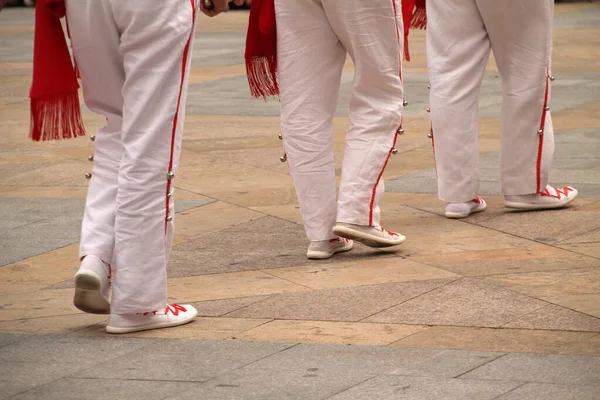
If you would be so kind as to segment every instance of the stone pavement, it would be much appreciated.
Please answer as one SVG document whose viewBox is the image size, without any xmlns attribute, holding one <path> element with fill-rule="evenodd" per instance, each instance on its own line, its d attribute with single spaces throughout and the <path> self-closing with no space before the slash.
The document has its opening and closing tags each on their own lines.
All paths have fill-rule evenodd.
<svg viewBox="0 0 600 400">
<path fill-rule="evenodd" d="M 247 13 L 233 12 L 216 19 L 200 18 L 191 80 L 181 172 L 176 181 L 178 207 L 176 240 L 169 272 L 170 300 L 195 304 L 201 316 L 185 327 L 120 336 L 104 334 L 105 317 L 78 312 L 72 305 L 72 278 L 77 268 L 77 242 L 93 143 L 86 139 L 57 143 L 33 144 L 26 140 L 29 122 L 27 92 L 30 84 L 33 10 L 9 8 L 0 13 L 0 355 L 0 398 L 29 399 L 306 399 L 585 400 L 600 397 L 600 3 L 557 4 L 552 109 L 558 144 L 551 180 L 556 184 L 573 184 L 580 190 L 580 198 L 568 210 L 524 213 L 504 210 L 496 185 L 500 92 L 498 72 L 490 62 L 482 89 L 481 114 L 482 185 L 490 210 L 458 222 L 442 218 L 443 203 L 436 199 L 432 153 L 428 132 L 426 74 L 423 31 L 411 34 L 412 62 L 404 65 L 407 99 L 405 131 L 386 170 L 387 190 L 382 206 L 385 227 L 406 234 L 409 240 L 396 250 L 376 251 L 357 245 L 354 251 L 318 263 L 304 258 L 307 245 L 290 176 L 278 157 L 282 156 L 276 101 L 250 100 L 244 76 L 243 51 Z M 336 165 L 339 173 L 353 67 L 348 61 L 335 126 Z M 85 111 L 85 119 L 90 135 L 102 124 L 102 118 Z"/>
</svg>

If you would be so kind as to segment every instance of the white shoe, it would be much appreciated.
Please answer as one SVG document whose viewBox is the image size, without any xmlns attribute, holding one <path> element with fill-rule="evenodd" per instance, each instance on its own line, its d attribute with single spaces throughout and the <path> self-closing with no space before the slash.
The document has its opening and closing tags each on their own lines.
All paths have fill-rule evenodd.
<svg viewBox="0 0 600 400">
<path fill-rule="evenodd" d="M 555 188 L 549 185 L 547 185 L 544 191 L 539 193 L 523 195 L 506 195 L 504 203 L 505 207 L 526 210 L 533 210 L 554 209 L 564 207 L 573 201 L 578 196 L 578 191 L 572 187 L 568 186 L 561 188 Z"/>
<path fill-rule="evenodd" d="M 380 226 L 368 226 L 345 223 L 338 222 L 336 226 L 333 229 L 333 233 L 341 237 L 354 240 L 362 243 L 370 247 L 375 247 L 375 248 L 396 246 L 402 243 L 406 240 L 406 237 L 395 232 L 387 231 Z"/>
<path fill-rule="evenodd" d="M 448 203 L 445 209 L 445 215 L 447 218 L 456 219 L 465 218 L 474 213 L 485 211 L 487 207 L 486 203 L 484 199 L 478 196 L 472 200 L 467 202 L 461 203 Z"/>
<path fill-rule="evenodd" d="M 318 241 L 311 241 L 307 253 L 307 258 L 312 259 L 326 259 L 332 257 L 336 253 L 348 251 L 352 249 L 353 245 L 353 241 L 345 238 L 337 237 L 330 240 Z"/>
<path fill-rule="evenodd" d="M 130 333 L 140 331 L 164 328 L 172 327 L 186 324 L 193 321 L 197 314 L 197 310 L 192 306 L 188 304 L 183 305 L 175 304 L 170 304 L 162 311 L 157 311 L 140 314 L 111 314 L 105 332 L 119 334 Z"/>
<path fill-rule="evenodd" d="M 100 314 L 110 314 L 110 302 L 109 298 L 110 284 L 110 267 L 97 257 L 92 255 L 87 255 L 83 260 L 78 271 L 75 276 L 75 292 L 73 301 L 76 308 L 87 313 Z"/>
</svg>

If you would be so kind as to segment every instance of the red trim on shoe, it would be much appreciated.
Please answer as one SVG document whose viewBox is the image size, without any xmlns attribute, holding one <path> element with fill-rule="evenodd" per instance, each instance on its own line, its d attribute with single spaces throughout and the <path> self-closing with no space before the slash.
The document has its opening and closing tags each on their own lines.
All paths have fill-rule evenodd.
<svg viewBox="0 0 600 400">
<path fill-rule="evenodd" d="M 169 314 L 170 313 L 176 316 L 178 316 L 180 311 L 185 312 L 188 310 L 184 307 L 178 304 L 167 304 L 167 305 L 164 312 L 165 314 Z M 145 312 L 137 315 L 141 315 L 146 316 L 151 314 L 156 315 L 157 311 L 153 311 L 149 312 Z"/>
<path fill-rule="evenodd" d="M 329 243 L 344 242 L 349 242 L 349 239 L 340 237 L 336 237 L 336 238 L 331 239 L 330 238 Z"/>
<path fill-rule="evenodd" d="M 568 197 L 569 196 L 569 192 L 573 191 L 573 188 L 566 186 L 567 187 L 559 188 L 553 188 L 557 194 L 553 194 L 549 191 L 547 186 L 545 190 L 540 193 L 540 196 L 557 198 L 555 199 L 561 200 L 563 196 Z"/>
<path fill-rule="evenodd" d="M 479 196 L 477 196 L 477 197 L 471 200 L 474 203 L 480 204 L 484 202 L 482 198 Z"/>
<path fill-rule="evenodd" d="M 382 232 L 385 233 L 389 234 L 391 236 L 399 236 L 399 234 L 395 232 L 387 230 L 383 228 L 382 227 Z"/>
<path fill-rule="evenodd" d="M 542 133 L 539 136 L 538 149 L 538 153 L 536 167 L 536 193 L 539 193 L 541 190 L 541 167 L 543 148 L 544 136 L 546 117 L 548 111 L 546 110 L 548 101 L 549 93 L 549 85 L 550 75 L 549 66 L 547 66 L 546 83 L 545 95 L 540 125 L 539 131 L 540 129 Z"/>
<path fill-rule="evenodd" d="M 170 304 L 172 305 L 167 305 L 165 310 L 165 314 L 168 314 L 169 312 L 177 316 L 179 315 L 179 311 L 186 312 L 187 310 L 186 308 L 178 304 Z"/>
<path fill-rule="evenodd" d="M 376 193 L 378 184 L 381 179 L 396 143 L 398 135 L 397 133 L 402 127 L 402 113 L 401 116 L 401 121 L 399 126 L 394 132 L 394 137 L 392 145 L 388 153 L 383 166 L 378 176 L 372 191 L 372 194 L 369 207 L 369 226 L 373 226 L 373 210 Z M 392 4 L 396 29 L 398 45 L 398 70 L 400 80 L 402 83 L 402 57 L 400 31 L 398 24 L 397 17 L 397 13 L 396 0 L 391 0 Z"/>
<path fill-rule="evenodd" d="M 184 85 L 186 69 L 191 43 L 194 33 L 196 17 L 196 8 L 194 0 L 189 0 L 192 8 L 192 25 L 190 35 L 184 48 L 182 63 L 182 71 L 179 91 L 176 111 L 174 116 L 171 136 L 170 157 L 167 173 L 172 171 L 174 154 L 174 148 L 180 109 L 181 103 L 181 99 Z M 168 179 L 165 197 L 166 201 L 165 208 L 167 218 L 169 214 L 169 208 L 170 198 L 169 194 L 171 191 L 172 179 Z M 165 237 L 167 233 L 168 222 L 165 217 Z"/>
</svg>

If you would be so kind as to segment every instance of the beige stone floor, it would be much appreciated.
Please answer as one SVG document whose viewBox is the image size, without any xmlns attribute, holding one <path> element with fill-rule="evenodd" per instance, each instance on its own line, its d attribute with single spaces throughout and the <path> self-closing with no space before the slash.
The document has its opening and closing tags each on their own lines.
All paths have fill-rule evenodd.
<svg viewBox="0 0 600 400">
<path fill-rule="evenodd" d="M 386 227 L 406 234 L 409 239 L 399 250 L 352 258 L 342 256 L 325 263 L 304 260 L 292 265 L 175 277 L 168 280 L 171 300 L 196 303 L 201 315 L 194 323 L 180 328 L 133 334 L 139 337 L 321 343 L 566 354 L 600 355 L 600 198 L 581 197 L 569 210 L 543 213 L 506 213 L 499 197 L 488 197 L 489 211 L 462 221 L 449 221 L 440 216 L 443 205 L 434 194 L 386 193 L 382 206 Z M 179 214 L 175 244 L 194 246 L 205 238 L 270 216 L 297 227 L 301 223 L 292 183 L 282 162 L 278 117 L 245 115 L 192 115 L 187 116 L 181 174 L 176 183 L 178 199 L 200 200 L 209 199 L 216 202 Z M 90 140 L 40 144 L 28 143 L 28 101 L 26 96 L 30 81 L 31 62 L 0 62 L 0 199 L 84 199 L 87 183 L 84 175 L 91 165 L 86 158 L 93 150 Z M 54 286 L 71 279 L 77 267 L 77 244 L 71 245 L 0 267 L 0 333 L 49 334 L 75 336 L 104 336 L 105 317 L 80 313 L 72 305 L 72 289 Z M 600 27 L 594 30 L 560 29 L 555 30 L 554 72 L 600 73 Z M 433 166 L 427 118 L 407 117 L 405 129 L 408 133 L 398 141 L 399 153 L 390 162 L 384 178 L 392 179 Z M 583 128 L 600 131 L 600 103 L 594 102 L 553 114 L 557 132 Z M 194 65 L 191 75 L 192 84 L 244 75 L 243 64 L 218 66 Z M 198 35 L 217 32 L 244 33 L 246 13 L 233 13 L 200 24 Z M 411 33 L 412 62 L 404 66 L 407 72 L 426 72 L 423 32 Z M 498 150 L 498 120 L 481 120 L 481 153 Z M 334 144 L 338 173 L 348 117 L 335 117 Z M 0 26 L 0 37 L 32 32 L 31 24 Z M 557 14 L 595 8 L 597 4 L 557 5 Z M 86 113 L 86 125 L 90 133 L 99 127 L 103 119 Z M 350 61 L 345 70 L 353 71 Z M 491 62 L 488 71 L 496 71 Z"/>
</svg>

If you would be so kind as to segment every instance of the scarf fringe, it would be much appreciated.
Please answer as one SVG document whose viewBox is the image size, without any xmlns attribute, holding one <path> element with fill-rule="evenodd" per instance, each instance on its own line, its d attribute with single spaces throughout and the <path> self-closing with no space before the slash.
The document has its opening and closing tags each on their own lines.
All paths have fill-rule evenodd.
<svg viewBox="0 0 600 400">
<path fill-rule="evenodd" d="M 279 88 L 277 78 L 277 56 L 268 56 L 266 57 L 259 57 L 248 59 L 246 61 L 246 71 L 251 93 L 253 97 L 262 97 L 265 99 L 270 96 L 279 96 Z"/>
<path fill-rule="evenodd" d="M 410 22 L 410 29 L 426 29 L 427 23 L 427 19 L 426 8 L 417 6 L 414 10 Z M 409 47 L 408 38 L 408 34 L 405 34 L 404 39 L 404 57 L 406 61 L 410 61 Z"/>
<path fill-rule="evenodd" d="M 426 9 L 424 8 L 416 8 L 412 16 L 411 23 L 410 27 L 414 29 L 426 29 L 427 24 L 427 20 Z"/>
<path fill-rule="evenodd" d="M 47 98 L 31 99 L 31 125 L 29 138 L 35 142 L 77 138 L 86 134 L 82 118 L 78 94 L 76 93 Z"/>
</svg>

